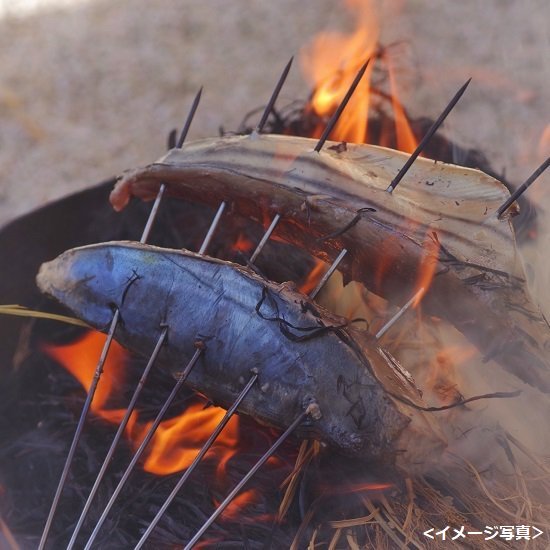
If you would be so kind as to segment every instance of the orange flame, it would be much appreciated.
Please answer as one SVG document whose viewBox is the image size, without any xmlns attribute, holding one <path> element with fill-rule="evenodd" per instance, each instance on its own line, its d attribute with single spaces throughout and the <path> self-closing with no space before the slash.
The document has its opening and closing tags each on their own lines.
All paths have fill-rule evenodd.
<svg viewBox="0 0 550 550">
<path fill-rule="evenodd" d="M 249 239 L 241 232 L 238 237 L 236 241 L 232 246 L 233 250 L 247 254 L 251 252 L 255 246 L 253 242 Z"/>
<path fill-rule="evenodd" d="M 360 143 L 370 142 L 368 130 L 369 109 L 371 102 L 370 81 L 378 52 L 377 45 L 379 34 L 379 25 L 372 0 L 347 0 L 347 5 L 357 23 L 353 33 L 349 35 L 337 32 L 323 32 L 318 34 L 309 46 L 302 49 L 301 58 L 304 73 L 314 87 L 309 107 L 317 116 L 326 119 L 337 109 L 359 69 L 368 58 L 372 59 L 367 70 L 335 127 L 331 135 L 331 139 Z M 395 140 L 397 149 L 407 152 L 413 152 L 418 142 L 411 128 L 398 94 L 394 63 L 389 55 L 385 53 L 381 58 L 387 68 L 392 106 L 395 125 Z M 382 134 L 379 139 L 379 145 L 388 145 L 394 142 L 386 135 Z M 319 137 L 323 129 L 322 124 L 312 132 L 312 137 Z"/>
<path fill-rule="evenodd" d="M 367 58 L 372 58 L 367 71 L 359 84 L 331 134 L 331 139 L 360 143 L 370 142 L 368 130 L 369 108 L 371 104 L 371 93 L 370 82 L 377 55 L 387 69 L 394 122 L 394 135 L 382 134 L 377 138 L 378 144 L 387 146 L 395 143 L 398 149 L 407 152 L 414 151 L 418 143 L 399 97 L 395 64 L 388 52 L 381 55 L 378 50 L 379 25 L 372 0 L 347 0 L 346 3 L 356 22 L 355 30 L 350 34 L 335 32 L 320 32 L 309 45 L 301 50 L 301 59 L 304 73 L 315 88 L 307 108 L 321 118 L 326 119 L 333 114 L 343 99 L 358 71 Z M 307 293 L 314 289 L 323 274 L 323 263 L 318 260 L 305 282 L 299 287 L 300 291 Z M 375 268 L 375 290 L 380 290 L 387 270 L 392 269 L 393 261 L 392 257 L 385 257 Z M 319 137 L 324 128 L 323 123 L 311 133 L 311 137 Z"/>
<path fill-rule="evenodd" d="M 326 489 L 331 491 L 332 494 L 350 494 L 366 492 L 373 491 L 383 491 L 395 487 L 394 483 L 378 482 L 368 482 L 364 483 L 359 483 L 351 485 L 347 484 L 339 484 L 336 486 L 331 485 L 326 487 Z"/>
<path fill-rule="evenodd" d="M 162 422 L 150 444 L 148 455 L 143 465 L 144 470 L 161 475 L 167 475 L 187 468 L 198 453 L 206 440 L 219 423 L 225 413 L 222 408 L 214 407 L 205 408 L 201 402 L 189 406 L 181 415 Z M 232 455 L 238 443 L 238 420 L 233 416 L 223 431 L 220 435 L 207 455 L 222 454 Z M 152 422 L 142 426 L 143 433 L 147 432 Z"/>
<path fill-rule="evenodd" d="M 90 388 L 99 357 L 104 345 L 106 336 L 100 333 L 92 331 L 87 331 L 75 342 L 61 346 L 45 344 L 42 349 L 59 363 L 79 381 L 87 392 Z M 125 383 L 125 368 L 128 357 L 127 351 L 115 341 L 113 341 L 105 362 L 103 372 L 91 405 L 91 411 L 98 416 L 109 422 L 116 423 L 121 421 L 124 414 L 124 409 L 108 409 L 107 407 L 114 389 Z"/>
<path fill-rule="evenodd" d="M 418 141 L 413 133 L 404 109 L 400 101 L 398 96 L 394 65 L 390 56 L 386 56 L 387 65 L 390 87 L 395 124 L 396 140 L 397 149 L 405 152 L 412 153 L 418 145 Z"/>
<path fill-rule="evenodd" d="M 239 494 L 227 507 L 222 514 L 222 519 L 229 521 L 233 521 L 237 519 L 242 519 L 240 516 L 244 508 L 259 501 L 260 497 L 260 493 L 255 489 L 249 489 Z"/>
<path fill-rule="evenodd" d="M 547 124 L 542 133 L 537 147 L 538 155 L 541 159 L 546 158 L 550 152 L 550 124 Z"/>
<path fill-rule="evenodd" d="M 204 408 L 202 402 L 189 406 L 181 415 L 162 421 L 149 444 L 148 451 L 143 467 L 147 471 L 161 475 L 165 475 L 186 469 L 191 463 L 215 427 L 223 418 L 225 411 L 217 407 Z M 43 350 L 51 357 L 55 359 L 79 381 L 85 389 L 89 390 L 100 354 L 105 342 L 105 335 L 93 331 L 89 331 L 76 341 L 70 344 L 59 346 L 48 344 L 43 346 Z M 119 424 L 125 413 L 126 408 L 110 408 L 126 378 L 125 369 L 128 358 L 128 352 L 114 340 L 104 365 L 104 370 L 91 406 L 92 412 L 109 423 Z M 233 417 L 219 436 L 208 455 L 229 459 L 235 452 L 238 440 L 238 419 Z M 139 422 L 139 412 L 134 410 L 124 433 L 136 449 L 153 422 Z"/>
<path fill-rule="evenodd" d="M 307 295 L 314 289 L 320 281 L 324 274 L 327 268 L 325 262 L 315 258 L 315 264 L 304 282 L 298 286 L 300 292 Z"/>
<path fill-rule="evenodd" d="M 425 294 L 425 291 L 430 287 L 438 264 L 439 258 L 440 242 L 435 238 L 427 237 L 424 242 L 424 254 L 419 266 L 415 292 L 417 295 L 412 305 L 415 309 L 420 303 Z"/>
<path fill-rule="evenodd" d="M 394 484 L 390 483 L 377 482 L 377 483 L 372 482 L 368 483 L 363 483 L 353 486 L 352 492 L 375 491 L 379 491 L 387 489 L 394 487 Z"/>
<path fill-rule="evenodd" d="M 459 379 L 457 368 L 462 366 L 475 356 L 479 355 L 477 349 L 472 345 L 449 345 L 438 351 L 431 361 L 428 362 L 427 377 L 423 385 L 425 388 L 430 390 L 439 400 L 441 404 L 446 405 L 456 402 L 462 397 L 459 390 Z"/>
<path fill-rule="evenodd" d="M 371 1 L 347 0 L 348 7 L 353 11 L 357 21 L 357 27 L 350 36 L 337 32 L 324 32 L 317 35 L 311 44 L 302 50 L 301 59 L 305 74 L 311 81 L 315 88 L 311 103 L 311 107 L 315 113 L 321 117 L 328 117 L 335 111 L 343 98 L 356 74 L 367 58 L 372 57 L 377 46 L 378 34 L 378 26 Z M 373 63 L 371 62 L 366 74 L 361 81 L 330 137 L 334 139 L 360 143 L 365 141 L 367 136 L 368 110 L 370 97 L 369 84 Z M 312 137 L 319 137 L 323 127 L 319 127 Z"/>
</svg>

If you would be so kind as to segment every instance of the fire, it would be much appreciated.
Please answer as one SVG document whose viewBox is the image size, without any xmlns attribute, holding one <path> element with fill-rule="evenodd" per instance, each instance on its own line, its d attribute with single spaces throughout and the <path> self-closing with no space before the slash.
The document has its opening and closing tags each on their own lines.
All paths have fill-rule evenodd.
<svg viewBox="0 0 550 550">
<path fill-rule="evenodd" d="M 326 32 L 318 34 L 311 44 L 302 51 L 302 62 L 305 74 L 314 85 L 314 93 L 311 99 L 311 107 L 318 116 L 326 118 L 335 111 L 345 94 L 357 72 L 367 58 L 373 56 L 377 47 L 378 35 L 378 26 L 371 1 L 348 0 L 347 5 L 356 17 L 357 23 L 355 31 L 350 36 L 336 32 Z M 373 64 L 371 62 L 365 76 L 360 83 L 334 130 L 331 138 L 359 143 L 364 142 L 367 136 L 368 113 L 370 93 L 370 86 L 369 82 Z M 324 128 L 320 127 L 315 132 L 313 137 L 318 137 Z"/>
<path fill-rule="evenodd" d="M 478 355 L 477 349 L 472 345 L 448 345 L 439 350 L 428 364 L 427 375 L 424 385 L 425 388 L 430 390 L 434 396 L 436 396 L 441 404 L 446 405 L 450 404 L 459 400 L 461 396 L 459 389 L 459 375 L 456 369 L 464 366 L 467 362 Z"/>
<path fill-rule="evenodd" d="M 194 403 L 186 408 L 179 416 L 162 421 L 150 442 L 143 467 L 146 471 L 160 475 L 166 475 L 186 469 L 191 463 L 216 426 L 224 416 L 225 411 L 217 407 L 204 408 L 203 403 Z M 44 345 L 43 349 L 48 355 L 56 360 L 80 382 L 86 391 L 89 390 L 100 354 L 105 342 L 105 335 L 92 331 L 87 331 L 75 342 L 60 346 L 49 344 Z M 104 370 L 90 409 L 95 415 L 112 424 L 119 424 L 125 414 L 126 408 L 110 408 L 114 403 L 126 381 L 126 367 L 129 356 L 127 351 L 114 340 L 104 365 Z M 234 453 L 238 443 L 238 419 L 234 416 L 228 423 L 214 444 L 207 456 L 214 456 L 225 464 Z M 136 450 L 153 422 L 140 422 L 138 411 L 134 410 L 124 433 Z"/>
<path fill-rule="evenodd" d="M 332 115 L 341 102 L 358 71 L 367 58 L 371 58 L 368 69 L 331 134 L 331 139 L 359 143 L 373 142 L 368 133 L 369 110 L 373 96 L 370 83 L 374 66 L 378 60 L 382 61 L 389 83 L 389 94 L 394 123 L 393 134 L 383 129 L 375 144 L 390 146 L 395 143 L 398 149 L 407 152 L 413 152 L 418 143 L 399 97 L 396 65 L 389 51 L 378 52 L 379 25 L 374 4 L 371 0 L 347 0 L 346 3 L 356 22 L 355 30 L 350 34 L 335 32 L 323 32 L 318 34 L 308 46 L 302 49 L 301 58 L 304 73 L 313 85 L 314 89 L 306 110 L 325 120 Z M 314 289 L 325 269 L 323 262 L 318 260 L 306 280 L 299 288 L 302 292 L 307 293 Z M 387 256 L 375 268 L 375 291 L 380 291 L 386 272 L 393 266 L 393 259 Z M 422 287 L 427 288 L 436 265 L 426 259 L 425 265 L 421 266 L 422 279 L 417 286 L 417 291 Z M 324 128 L 324 122 L 312 131 L 311 137 L 319 137 Z"/>
<path fill-rule="evenodd" d="M 106 338 L 103 334 L 92 331 L 87 331 L 75 342 L 61 346 L 57 346 L 50 344 L 45 344 L 42 349 L 65 368 L 79 381 L 87 392 L 90 388 L 99 357 L 103 348 Z M 111 409 L 107 408 L 114 390 L 125 383 L 125 368 L 128 357 L 127 351 L 115 341 L 113 341 L 105 362 L 102 376 L 91 405 L 91 411 L 108 422 L 119 423 L 124 415 L 124 409 Z"/>
<path fill-rule="evenodd" d="M 306 295 L 315 289 L 317 285 L 320 281 L 327 268 L 325 262 L 315 258 L 315 264 L 314 266 L 303 283 L 299 285 L 299 291 Z"/>
<path fill-rule="evenodd" d="M 348 484 L 343 484 L 339 483 L 337 486 L 331 485 L 327 485 L 326 490 L 330 490 L 332 494 L 350 494 L 368 492 L 376 492 L 394 488 L 396 486 L 392 483 L 382 482 L 364 482 L 366 483 Z"/>
<path fill-rule="evenodd" d="M 149 447 L 148 455 L 143 465 L 144 470 L 161 475 L 167 475 L 187 468 L 198 453 L 206 440 L 219 423 L 225 412 L 217 407 L 210 407 L 205 409 L 202 403 L 190 405 L 180 416 L 162 422 L 158 429 L 154 438 Z M 206 456 L 219 454 L 231 457 L 238 443 L 238 421 L 234 416 L 228 424 L 212 448 Z M 143 433 L 147 432 L 152 422 L 144 425 L 142 429 Z"/>
<path fill-rule="evenodd" d="M 241 232 L 238 237 L 236 241 L 232 246 L 233 251 L 234 250 L 245 254 L 249 254 L 255 246 L 253 242 L 249 239 Z"/>
<path fill-rule="evenodd" d="M 260 497 L 260 493 L 255 489 L 250 489 L 242 492 L 234 499 L 224 511 L 222 515 L 222 518 L 227 521 L 233 521 L 239 519 L 243 509 L 246 507 L 259 501 Z"/>
<path fill-rule="evenodd" d="M 372 142 L 368 130 L 369 110 L 372 96 L 370 82 L 377 56 L 382 60 L 387 71 L 395 126 L 395 140 L 398 149 L 407 152 L 413 152 L 418 142 L 412 130 L 399 97 L 395 66 L 390 54 L 386 52 L 381 56 L 378 50 L 379 25 L 376 15 L 376 9 L 371 0 L 347 0 L 347 5 L 357 23 L 354 31 L 351 35 L 335 32 L 324 32 L 317 35 L 310 45 L 302 50 L 301 57 L 304 72 L 315 88 L 308 109 L 324 120 L 331 116 L 341 102 L 355 76 L 366 59 L 372 59 L 366 73 L 353 95 L 331 135 L 332 139 L 358 143 Z M 377 144 L 388 146 L 394 141 L 386 134 L 382 133 Z M 325 126 L 321 123 L 312 133 L 312 137 L 319 137 Z"/>
<path fill-rule="evenodd" d="M 388 76 L 389 94 L 395 127 L 395 142 L 399 150 L 411 153 L 416 147 L 418 142 L 411 127 L 399 95 L 395 64 L 389 54 L 378 55 L 379 28 L 372 0 L 347 0 L 347 5 L 355 16 L 356 28 L 350 35 L 334 32 L 320 33 L 301 54 L 305 72 L 315 87 L 308 109 L 321 119 L 327 120 L 340 104 L 358 70 L 369 57 L 371 63 L 331 135 L 331 139 L 359 143 L 369 142 L 369 108 L 372 102 L 371 80 L 377 56 L 383 62 Z M 168 475 L 188 468 L 225 413 L 223 409 L 212 407 L 205 408 L 203 402 L 190 404 L 180 415 L 161 422 L 150 443 L 143 464 L 144 470 L 157 475 Z M 88 331 L 75 343 L 62 346 L 46 345 L 43 349 L 65 368 L 88 390 L 105 340 L 104 334 Z M 113 341 L 91 409 L 94 414 L 110 423 L 119 423 L 125 412 L 125 408 L 109 408 L 126 380 L 127 351 Z M 428 369 L 426 385 L 444 403 L 455 402 L 458 394 L 455 366 L 469 359 L 476 349 L 449 348 L 438 352 Z M 239 446 L 239 421 L 233 416 L 206 457 L 217 460 L 215 482 L 222 487 L 227 481 L 227 466 Z M 415 291 L 429 288 L 435 274 L 440 246 L 438 240 L 427 235 L 424 244 L 424 255 L 419 265 Z M 244 509 L 261 501 L 262 495 L 258 489 L 249 489 L 239 494 L 224 511 L 222 518 L 227 521 L 240 520 Z M 152 425 L 152 421 L 140 421 L 139 411 L 134 411 L 124 432 L 133 447 L 137 448 Z M 394 483 L 368 482 L 348 485 L 329 486 L 333 494 L 381 492 L 394 488 Z M 317 285 L 328 268 L 326 263 L 316 258 L 316 263 L 298 290 L 308 295 Z M 386 256 L 375 268 L 375 290 L 381 289 L 386 274 L 392 267 L 392 257 Z M 231 246 L 233 251 L 249 254 L 255 245 L 242 231 Z M 394 142 L 389 135 L 382 132 L 378 144 L 389 146 Z M 263 209 L 263 223 L 265 230 L 272 221 L 267 209 Z M 310 137 L 319 137 L 325 126 L 320 123 Z M 271 457 L 268 462 L 273 469 L 279 459 Z M 420 293 L 412 306 L 417 307 L 423 297 Z M 543 138 L 548 141 L 548 127 Z M 366 301 L 358 294 L 357 301 Z"/>
<path fill-rule="evenodd" d="M 540 138 L 537 149 L 538 155 L 541 159 L 547 157 L 550 150 L 550 123 L 544 129 Z"/>
<path fill-rule="evenodd" d="M 401 102 L 400 101 L 398 95 L 396 78 L 394 64 L 390 55 L 385 57 L 387 65 L 390 87 L 395 126 L 396 139 L 397 149 L 406 152 L 411 153 L 416 149 L 418 142 L 412 130 Z"/>
<path fill-rule="evenodd" d="M 415 293 L 418 293 L 413 305 L 414 308 L 418 307 L 425 293 L 420 290 L 427 290 L 431 284 L 438 264 L 439 258 L 440 243 L 437 239 L 430 236 L 427 236 L 424 243 L 424 254 L 419 267 Z"/>
</svg>

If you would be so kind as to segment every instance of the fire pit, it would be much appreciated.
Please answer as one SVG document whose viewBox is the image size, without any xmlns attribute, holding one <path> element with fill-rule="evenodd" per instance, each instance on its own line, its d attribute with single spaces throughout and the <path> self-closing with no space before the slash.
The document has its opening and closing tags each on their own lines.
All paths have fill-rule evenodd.
<svg viewBox="0 0 550 550">
<path fill-rule="evenodd" d="M 504 419 L 522 409 L 510 401 L 518 395 L 504 374 L 504 391 L 484 380 L 468 380 L 486 359 L 489 378 L 496 372 L 495 350 L 483 354 L 447 325 L 450 318 L 408 314 L 406 325 L 396 329 L 384 343 L 414 374 L 430 403 L 417 409 L 446 415 L 430 427 L 450 444 L 441 464 L 425 462 L 410 470 L 395 470 L 391 465 L 332 452 L 315 441 L 286 439 L 304 421 L 317 420 L 316 399 L 300 404 L 304 411 L 283 435 L 244 416 L 232 418 L 189 480 L 181 477 L 225 413 L 187 389 L 174 394 L 173 377 L 153 367 L 136 409 L 126 413 L 126 405 L 147 362 L 112 344 L 91 409 L 91 416 L 68 469 L 66 484 L 59 485 L 59 508 L 49 506 L 83 397 L 62 366 L 88 389 L 105 340 L 90 331 L 44 321 L 6 321 L 4 363 L 18 366 L 5 387 L 6 394 L 18 395 L 16 408 L 7 403 L 3 433 L 8 434 L 3 471 L 11 473 L 2 481 L 11 502 L 4 513 L 6 544 L 12 531 L 36 546 L 49 508 L 50 516 L 40 544 L 67 545 L 84 544 L 89 534 L 99 547 L 162 546 L 197 543 L 210 524 L 217 520 L 200 544 L 216 546 L 299 547 L 320 543 L 330 547 L 437 546 L 446 538 L 481 547 L 490 539 L 503 546 L 519 536 L 544 539 L 545 483 L 547 468 L 536 452 L 511 433 L 515 424 Z M 146 226 L 141 240 L 172 248 L 185 248 L 254 267 L 267 281 L 295 281 L 302 295 L 316 295 L 335 312 L 365 319 L 380 339 L 397 318 L 383 291 L 375 293 L 355 282 L 342 289 L 336 277 L 327 283 L 330 264 L 314 258 L 283 230 L 277 230 L 278 216 L 251 220 L 242 215 L 222 216 L 226 203 L 219 208 L 180 201 L 163 202 L 150 235 L 147 208 L 138 202 L 122 215 L 113 214 L 106 202 L 113 181 L 23 218 L 3 231 L 5 257 L 13 257 L 13 242 L 27 249 L 26 266 L 15 266 L 1 300 L 28 304 L 37 309 L 53 307 L 37 295 L 33 282 L 39 264 L 74 246 L 114 239 L 135 239 Z M 319 151 L 328 135 L 320 135 L 328 120 L 309 103 L 305 108 L 271 118 L 271 130 L 320 136 Z M 417 121 L 408 129 L 387 133 L 387 118 L 382 109 L 368 122 L 385 144 L 398 147 L 406 135 L 412 141 L 402 147 L 412 153 L 420 137 L 430 132 L 431 122 Z M 106 464 L 107 472 L 94 499 L 86 502 L 115 431 L 127 413 L 119 449 Z M 24 385 L 26 401 L 39 404 L 26 429 L 9 430 L 23 401 L 14 389 Z M 329 248 L 362 220 L 353 217 L 335 232 L 315 237 Z M 423 259 L 417 289 L 424 293 L 439 273 Z M 520 386 L 535 403 L 543 399 L 530 376 L 514 372 L 522 380 Z M 245 488 L 222 499 L 255 464 L 264 466 Z M 430 142 L 440 159 L 457 154 L 458 149 L 440 138 Z M 472 399 L 504 398 L 488 412 L 468 402 Z M 426 246 L 426 257 L 440 256 L 442 248 L 435 232 Z M 111 332 L 124 320 L 123 303 L 114 304 Z M 339 154 L 347 152 L 346 135 L 326 145 Z M 183 492 L 173 492 L 175 480 L 159 477 L 174 473 L 186 482 Z M 350 278 L 343 249 L 333 265 Z M 407 116 L 395 97 L 391 96 L 396 121 Z M 32 513 L 20 514 L 30 495 L 38 501 Z M 29 467 L 37 471 L 42 483 L 25 482 Z M 172 191 L 171 182 L 159 184 L 151 195 Z M 262 131 L 274 107 L 270 103 L 257 131 Z M 194 358 L 209 344 L 198 339 Z M 151 433 L 149 447 L 142 454 L 141 441 Z M 510 509 L 500 503 L 507 497 L 518 503 Z M 503 413 L 503 427 L 495 426 L 495 414 Z M 139 463 L 140 469 L 126 470 L 129 460 Z M 476 155 L 469 155 L 475 166 L 485 161 Z M 56 223 L 68 211 L 73 218 Z M 52 233 L 34 236 L 46 226 Z M 343 380 L 341 394 L 351 391 Z M 277 453 L 265 450 L 280 443 Z M 488 391 L 468 391 L 477 385 Z M 475 447 L 488 440 L 481 453 Z M 172 390 L 176 400 L 165 401 Z M 302 302 L 303 312 L 313 307 Z M 328 121 L 328 131 L 338 130 Z M 87 516 L 80 515 L 85 502 Z M 162 406 L 166 415 L 156 416 Z M 157 432 L 148 432 L 158 422 Z"/>
</svg>

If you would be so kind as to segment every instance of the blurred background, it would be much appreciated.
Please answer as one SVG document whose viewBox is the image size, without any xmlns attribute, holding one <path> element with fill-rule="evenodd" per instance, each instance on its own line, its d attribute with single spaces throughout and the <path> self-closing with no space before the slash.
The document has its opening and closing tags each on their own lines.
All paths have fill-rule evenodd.
<svg viewBox="0 0 550 550">
<path fill-rule="evenodd" d="M 284 64 L 293 53 L 297 56 L 322 31 L 352 32 L 355 22 L 344 0 L 277 1 L 213 0 L 0 0 L 0 224 L 64 194 L 86 187 L 129 168 L 152 161 L 164 151 L 167 131 L 182 124 L 192 98 L 202 84 L 205 88 L 202 103 L 191 131 L 190 139 L 216 135 L 220 126 L 235 130 L 247 112 L 265 103 Z M 550 148 L 549 104 L 550 96 L 549 28 L 550 8 L 546 0 L 509 0 L 461 1 L 396 0 L 372 2 L 372 28 L 382 45 L 401 41 L 396 76 L 403 104 L 412 115 L 435 117 L 462 82 L 472 75 L 473 83 L 444 128 L 454 141 L 483 150 L 496 171 L 504 171 L 511 182 L 521 182 L 548 153 Z M 311 88 L 298 61 L 286 84 L 280 102 L 307 98 Z M 532 195 L 544 198 L 544 185 L 538 183 Z"/>
</svg>

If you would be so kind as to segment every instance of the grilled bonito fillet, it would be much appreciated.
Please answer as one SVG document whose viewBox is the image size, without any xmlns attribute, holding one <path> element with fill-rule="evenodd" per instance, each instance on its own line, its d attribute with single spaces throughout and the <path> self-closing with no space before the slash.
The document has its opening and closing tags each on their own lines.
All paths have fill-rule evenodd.
<svg viewBox="0 0 550 550">
<path fill-rule="evenodd" d="M 116 210 L 123 208 L 131 196 L 152 200 L 162 182 L 167 184 L 167 194 L 216 206 L 223 200 L 229 203 L 232 213 L 262 223 L 278 212 L 282 217 L 276 230 L 277 237 L 294 244 L 327 261 L 332 260 L 343 247 L 349 250 L 340 267 L 346 278 L 359 281 L 394 304 L 400 305 L 411 296 L 418 284 L 419 272 L 434 248 L 425 246 L 426 240 L 441 245 L 434 258 L 435 277 L 422 303 L 427 312 L 450 322 L 481 350 L 486 359 L 493 358 L 521 380 L 545 392 L 550 392 L 550 330 L 540 311 L 530 297 L 509 219 L 497 219 L 496 210 L 510 195 L 501 183 L 479 171 L 418 158 L 398 188 L 390 195 L 385 189 L 408 158 L 407 154 L 377 146 L 327 143 L 319 153 L 314 151 L 315 139 L 255 134 L 201 140 L 171 151 L 154 164 L 126 173 L 112 192 L 111 201 Z M 518 212 L 515 204 L 509 212 Z"/>
<path fill-rule="evenodd" d="M 276 428 L 286 428 L 312 399 L 318 404 L 322 417 L 299 430 L 300 435 L 318 438 L 350 455 L 393 463 L 399 450 L 401 463 L 420 462 L 403 451 L 410 440 L 426 429 L 426 421 L 417 417 L 423 413 L 390 397 L 388 391 L 411 403 L 422 404 L 420 396 L 412 381 L 369 335 L 349 326 L 345 320 L 320 309 L 303 295 L 285 285 L 268 282 L 247 269 L 233 264 L 183 251 L 168 250 L 141 244 L 115 242 L 72 249 L 41 267 L 37 280 L 40 289 L 55 298 L 92 326 L 103 330 L 110 324 L 115 306 L 120 309 L 121 320 L 115 336 L 124 346 L 143 354 L 150 354 L 163 325 L 169 326 L 168 340 L 159 357 L 159 362 L 174 373 L 183 368 L 194 352 L 194 344 L 198 339 L 207 348 L 189 376 L 188 384 L 221 406 L 229 407 L 256 368 L 260 380 L 241 404 L 240 411 Z M 443 443 L 428 428 L 430 444 L 423 447 L 423 453 Z"/>
</svg>

